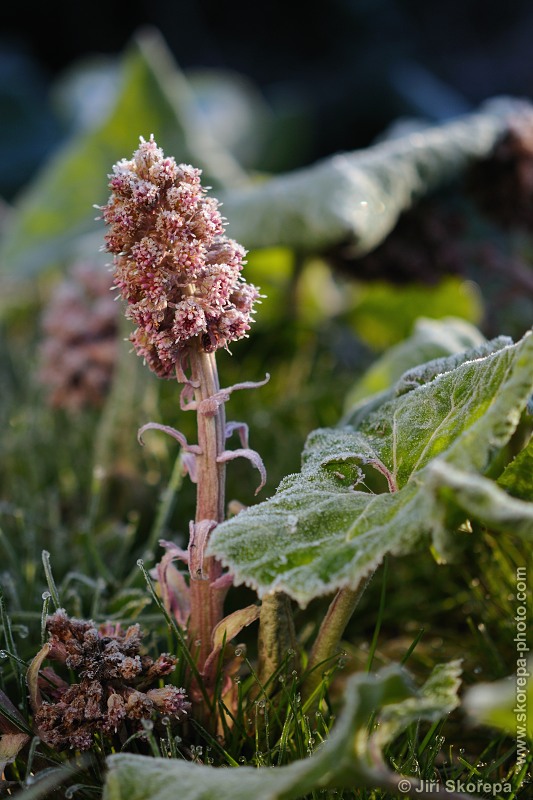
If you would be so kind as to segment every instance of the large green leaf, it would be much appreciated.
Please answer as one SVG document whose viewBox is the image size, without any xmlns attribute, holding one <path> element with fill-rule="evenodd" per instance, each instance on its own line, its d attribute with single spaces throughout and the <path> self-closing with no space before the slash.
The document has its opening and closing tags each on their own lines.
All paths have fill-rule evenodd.
<svg viewBox="0 0 533 800">
<path fill-rule="evenodd" d="M 316 250 L 342 242 L 352 242 L 355 254 L 363 254 L 377 246 L 394 227 L 400 214 L 412 206 L 417 199 L 457 178 L 473 161 L 487 156 L 507 126 L 510 115 L 523 113 L 529 105 L 516 101 L 501 100 L 488 103 L 477 112 L 449 122 L 378 144 L 365 150 L 336 155 L 309 167 L 227 194 L 224 198 L 224 212 L 230 222 L 228 233 L 249 248 L 285 245 L 301 250 Z"/>
<path fill-rule="evenodd" d="M 516 429 L 533 388 L 533 335 L 528 334 L 514 346 L 505 336 L 460 354 L 438 359 L 404 374 L 392 389 L 358 406 L 342 427 L 321 429 L 310 435 L 304 451 L 302 473 L 286 477 L 273 497 L 240 513 L 214 530 L 209 548 L 231 571 L 237 583 L 248 583 L 261 595 L 282 590 L 303 605 L 315 597 L 343 587 L 354 587 L 380 563 L 386 553 L 406 554 L 429 540 L 444 559 L 449 553 L 457 525 L 467 517 L 500 531 L 514 530 L 518 534 L 533 539 L 533 504 L 513 497 L 484 475 L 495 457 Z"/>
<path fill-rule="evenodd" d="M 104 800 L 175 800 L 177 787 L 182 800 L 288 800 L 301 797 L 316 789 L 333 788 L 381 787 L 396 791 L 401 777 L 388 769 L 381 756 L 379 748 L 384 746 L 400 731 L 416 720 L 425 719 L 433 721 L 443 717 L 457 706 L 458 664 L 454 662 L 437 669 L 420 692 L 415 689 L 406 673 L 397 666 L 390 667 L 375 675 L 359 674 L 351 678 L 347 686 L 345 707 L 331 736 L 311 757 L 280 768 L 263 768 L 243 767 L 223 769 L 182 761 L 123 754 L 108 758 L 109 770 L 104 792 Z M 368 732 L 369 719 L 382 707 L 383 718 L 377 718 L 377 737 Z M 413 794 L 420 787 L 416 779 L 410 779 Z"/>
<path fill-rule="evenodd" d="M 138 145 L 140 134 L 147 138 L 153 133 L 159 145 L 180 161 L 191 162 L 204 170 L 206 181 L 217 186 L 226 185 L 245 180 L 244 174 L 232 157 L 217 144 L 214 135 L 201 124 L 192 94 L 185 78 L 173 61 L 162 38 L 154 31 L 144 31 L 134 39 L 123 58 L 121 83 L 115 102 L 108 116 L 91 130 L 84 129 L 70 140 L 55 154 L 17 200 L 11 220 L 0 246 L 0 274 L 13 281 L 28 276 L 60 259 L 68 257 L 80 236 L 95 230 L 94 254 L 98 252 L 104 229 L 96 230 L 94 204 L 103 204 L 108 197 L 107 176 L 116 161 L 131 155 Z"/>
</svg>

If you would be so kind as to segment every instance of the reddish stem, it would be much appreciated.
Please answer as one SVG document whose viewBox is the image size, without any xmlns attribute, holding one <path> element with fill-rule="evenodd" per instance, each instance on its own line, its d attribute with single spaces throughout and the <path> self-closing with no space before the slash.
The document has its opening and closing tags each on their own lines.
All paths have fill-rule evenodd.
<svg viewBox="0 0 533 800">
<path fill-rule="evenodd" d="M 197 487 L 196 524 L 208 519 L 218 524 L 224 517 L 225 465 L 216 461 L 225 448 L 225 418 L 224 403 L 221 403 L 213 414 L 197 412 L 198 442 L 201 453 L 197 455 Z M 213 588 L 213 583 L 220 577 L 222 570 L 220 563 L 212 557 L 204 557 L 201 576 L 191 575 L 190 588 L 191 611 L 188 628 L 189 648 L 197 660 L 198 668 L 201 674 L 212 647 L 211 639 L 214 628 L 223 617 L 223 603 L 227 589 Z M 220 390 L 214 353 L 205 353 L 197 343 L 189 352 L 192 382 L 197 406 Z"/>
</svg>

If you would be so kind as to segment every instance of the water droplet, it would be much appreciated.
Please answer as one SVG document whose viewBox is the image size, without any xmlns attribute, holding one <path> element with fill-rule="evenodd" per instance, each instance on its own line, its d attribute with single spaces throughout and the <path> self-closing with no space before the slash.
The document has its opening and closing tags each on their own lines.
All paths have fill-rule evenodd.
<svg viewBox="0 0 533 800">
<path fill-rule="evenodd" d="M 29 634 L 29 631 L 26 625 L 21 625 L 19 626 L 18 627 L 18 631 L 17 631 L 20 638 L 27 638 Z"/>
<path fill-rule="evenodd" d="M 167 716 L 163 716 L 161 719 L 161 721 L 164 726 L 168 726 L 170 723 L 170 718 Z"/>
<path fill-rule="evenodd" d="M 154 727 L 154 722 L 150 719 L 143 719 L 142 718 L 141 723 L 145 731 L 152 731 Z"/>
<path fill-rule="evenodd" d="M 481 666 L 478 666 L 473 669 L 474 674 L 480 674 L 483 670 Z"/>
<path fill-rule="evenodd" d="M 236 657 L 240 657 L 244 655 L 245 651 L 244 647 L 242 646 L 237 646 L 235 649 L 235 655 Z"/>
<path fill-rule="evenodd" d="M 145 567 L 144 566 L 144 560 L 142 559 L 138 559 L 136 563 L 139 568 Z"/>
<path fill-rule="evenodd" d="M 78 787 L 74 786 L 70 786 L 72 787 L 67 788 L 64 795 L 66 799 L 67 800 L 71 800 L 77 790 Z"/>
<path fill-rule="evenodd" d="M 296 654 L 296 650 L 292 648 L 289 648 L 287 651 L 287 655 L 290 657 L 294 657 Z"/>
<path fill-rule="evenodd" d="M 246 764 L 246 758 L 244 756 L 240 756 L 238 760 L 240 764 Z"/>
<path fill-rule="evenodd" d="M 179 745 L 182 741 L 182 737 L 178 735 L 174 736 L 174 741 L 176 745 Z"/>
<path fill-rule="evenodd" d="M 4 659 L 8 658 L 9 654 L 4 650 L 0 650 L 0 659 Z"/>
<path fill-rule="evenodd" d="M 42 595 L 42 599 L 45 600 L 49 600 L 51 597 L 51 593 L 48 591 L 43 591 Z"/>
</svg>

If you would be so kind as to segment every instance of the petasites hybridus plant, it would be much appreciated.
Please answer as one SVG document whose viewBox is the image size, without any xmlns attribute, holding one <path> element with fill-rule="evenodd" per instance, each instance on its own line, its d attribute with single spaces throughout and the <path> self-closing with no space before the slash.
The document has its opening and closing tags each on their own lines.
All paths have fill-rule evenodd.
<svg viewBox="0 0 533 800">
<path fill-rule="evenodd" d="M 224 405 L 234 390 L 260 385 L 245 382 L 221 391 L 216 372 L 215 351 L 246 335 L 259 292 L 241 279 L 244 250 L 226 236 L 217 205 L 201 188 L 198 171 L 165 157 L 152 138 L 142 142 L 131 160 L 118 162 L 110 179 L 111 196 L 101 215 L 110 228 L 105 245 L 114 254 L 115 282 L 127 304 L 127 314 L 137 326 L 131 338 L 136 350 L 157 375 L 182 382 L 181 408 L 197 412 L 199 442 L 190 445 L 179 431 L 152 422 L 140 428 L 166 431 L 180 443 L 186 468 L 197 487 L 197 506 L 187 551 L 165 541 L 166 553 L 156 570 L 163 604 L 187 638 L 192 716 L 217 733 L 215 696 L 226 643 L 260 615 L 256 604 L 224 617 L 224 598 L 232 583 L 246 583 L 255 589 L 266 607 L 280 611 L 264 618 L 263 633 L 273 647 L 287 641 L 283 602 L 287 594 L 303 606 L 320 595 L 335 595 L 298 679 L 307 712 L 321 700 L 323 666 L 338 653 L 340 640 L 367 580 L 386 554 L 408 554 L 427 541 L 442 558 L 450 554 L 460 529 L 485 527 L 533 538 L 533 505 L 513 495 L 522 477 L 521 461 L 512 457 L 531 435 L 522 418 L 533 389 L 533 336 L 527 335 L 516 344 L 504 337 L 431 362 L 408 372 L 390 389 L 363 402 L 349 413 L 341 426 L 312 432 L 305 447 L 301 474 L 287 477 L 272 498 L 224 522 L 224 465 L 229 459 L 245 455 L 259 470 L 264 483 L 264 468 L 258 455 L 248 449 L 246 426 L 225 422 Z M 331 758 L 334 742 L 306 762 L 278 770 L 269 778 L 243 771 L 242 780 L 247 794 L 290 798 L 324 787 L 378 786 L 397 792 L 399 778 L 382 763 L 378 750 L 407 722 L 425 716 L 415 690 L 407 690 L 403 670 L 353 680 L 347 699 L 351 710 L 337 735 L 348 754 L 337 769 Z M 178 781 L 189 797 L 239 796 L 231 770 L 218 771 L 181 761 L 152 760 L 150 786 L 131 785 L 130 776 L 144 768 L 136 757 L 118 755 L 112 759 L 106 797 L 113 800 L 127 796 L 164 800 Z M 437 680 L 427 682 L 429 718 L 440 718 L 457 705 L 458 666 L 448 665 L 441 674 L 448 689 L 440 697 Z M 381 734 L 367 735 L 369 718 L 387 705 Z M 225 438 L 238 428 L 242 447 L 234 451 L 225 450 Z M 267 703 L 269 695 L 259 668 L 258 687 Z M 189 577 L 173 566 L 177 559 L 188 565 Z M 425 796 L 413 781 L 408 794 Z M 521 438 L 507 447 L 521 426 Z M 281 663 L 273 657 L 271 673 Z"/>
<path fill-rule="evenodd" d="M 232 580 L 214 557 L 205 557 L 205 548 L 211 533 L 224 518 L 225 462 L 238 456 L 248 457 L 261 473 L 261 487 L 264 482 L 264 468 L 258 455 L 247 448 L 247 426 L 225 422 L 224 405 L 233 390 L 261 385 L 246 382 L 220 390 L 214 352 L 247 335 L 252 319 L 253 307 L 259 296 L 258 288 L 245 282 L 241 276 L 245 250 L 224 234 L 224 223 L 215 199 L 208 197 L 200 181 L 200 171 L 164 155 L 152 137 L 141 141 L 131 160 L 122 160 L 114 166 L 109 185 L 112 193 L 101 214 L 110 229 L 105 238 L 107 250 L 114 254 L 114 282 L 127 304 L 126 315 L 138 326 L 130 337 L 137 352 L 160 378 L 177 378 L 184 386 L 181 395 L 181 408 L 197 412 L 198 443 L 190 446 L 179 431 L 150 422 L 139 431 L 139 436 L 152 427 L 169 433 L 182 445 L 186 467 L 193 482 L 197 484 L 196 519 L 190 523 L 190 542 L 186 551 L 171 543 L 157 571 L 164 603 L 187 634 L 188 644 L 205 691 L 212 681 L 222 642 L 258 617 L 258 607 L 243 610 L 221 629 L 224 599 Z M 243 447 L 232 451 L 226 450 L 225 440 L 237 429 Z M 178 559 L 188 564 L 190 578 L 187 583 L 171 562 Z"/>
</svg>

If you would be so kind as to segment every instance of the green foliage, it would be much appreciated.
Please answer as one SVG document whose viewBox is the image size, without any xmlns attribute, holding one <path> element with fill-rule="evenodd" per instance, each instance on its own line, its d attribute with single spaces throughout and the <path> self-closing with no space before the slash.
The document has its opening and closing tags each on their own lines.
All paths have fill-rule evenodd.
<svg viewBox="0 0 533 800">
<path fill-rule="evenodd" d="M 512 497 L 485 476 L 495 455 L 509 442 L 533 389 L 533 337 L 529 333 L 516 346 L 503 338 L 460 354 L 431 362 L 404 374 L 391 390 L 356 408 L 343 427 L 315 431 L 305 444 L 302 473 L 285 478 L 272 499 L 252 507 L 218 527 L 210 541 L 211 552 L 229 566 L 237 582 L 246 582 L 261 594 L 283 590 L 301 604 L 345 586 L 353 588 L 380 563 L 386 553 L 398 555 L 411 552 L 430 539 L 441 557 L 449 555 L 457 525 L 468 518 L 499 530 L 511 530 L 530 539 L 533 535 L 533 506 Z"/>
<path fill-rule="evenodd" d="M 482 343 L 483 338 L 479 330 L 462 319 L 449 317 L 441 320 L 434 320 L 421 316 L 416 323 L 412 335 L 389 349 L 373 363 L 348 394 L 345 403 L 347 410 L 369 396 L 387 389 L 409 369 L 427 361 L 472 348 Z"/>
<path fill-rule="evenodd" d="M 525 745 L 527 740 L 533 740 L 533 720 L 528 712 L 533 703 L 533 681 L 531 675 L 533 664 L 530 659 L 527 665 L 520 663 L 517 673 L 495 683 L 481 683 L 469 689 L 465 696 L 464 703 L 465 710 L 475 721 L 504 731 L 515 737 L 521 729 Z M 518 699 L 518 689 L 524 699 Z M 517 679 L 521 681 L 518 686 Z M 521 662 L 526 662 L 525 657 Z"/>
<path fill-rule="evenodd" d="M 355 291 L 354 306 L 347 315 L 355 331 L 374 350 L 383 350 L 405 340 L 411 333 L 413 326 L 421 315 L 422 309 L 426 316 L 435 319 L 443 318 L 453 315 L 477 326 L 482 316 L 482 308 L 479 293 L 474 284 L 450 276 L 434 286 L 411 284 L 399 287 L 378 281 L 367 284 L 358 285 Z M 422 363 L 426 360 L 421 351 L 419 360 L 411 362 L 413 366 Z M 453 352 L 464 348 L 454 346 Z M 393 351 L 390 358 L 395 358 L 397 354 Z M 470 344 L 467 337 L 464 347 Z"/>
<path fill-rule="evenodd" d="M 277 494 L 218 527 L 212 548 L 239 580 L 264 595 L 284 591 L 302 605 L 295 611 L 298 653 L 275 653 L 284 664 L 268 680 L 268 698 L 257 672 L 255 626 L 242 628 L 258 616 L 255 594 L 242 586 L 228 594 L 227 624 L 217 630 L 222 653 L 234 632 L 243 642 L 236 681 L 237 712 L 216 741 L 194 718 L 177 743 L 174 730 L 148 729 L 111 759 L 105 800 L 164 800 L 179 791 L 185 798 L 286 798 L 329 793 L 369 800 L 396 793 L 400 772 L 432 778 L 441 767 L 443 718 L 457 706 L 458 663 L 437 667 L 420 691 L 399 667 L 343 678 L 341 662 L 354 671 L 409 658 L 417 676 L 429 674 L 439 646 L 446 660 L 464 655 L 470 682 L 483 667 L 487 683 L 465 695 L 471 717 L 513 736 L 510 684 L 495 682 L 511 670 L 514 572 L 533 536 L 531 421 L 523 414 L 533 387 L 533 335 L 514 345 L 506 336 L 489 342 L 470 323 L 481 323 L 489 336 L 484 268 L 476 286 L 467 274 L 441 277 L 427 260 L 428 284 L 376 282 L 334 271 L 323 252 L 338 244 L 357 256 L 369 252 L 392 231 L 400 214 L 437 189 L 462 178 L 469 166 L 488 156 L 513 115 L 528 109 L 510 100 L 487 104 L 478 112 L 278 177 L 248 175 L 239 164 L 253 162 L 253 148 L 243 151 L 247 130 L 217 130 L 216 104 L 222 90 L 229 103 L 249 103 L 248 132 L 264 124 L 268 111 L 248 89 L 181 73 L 155 32 L 138 35 L 121 60 L 118 87 L 107 117 L 81 129 L 53 156 L 18 199 L 0 242 L 3 307 L 13 284 L 18 292 L 5 322 L 6 341 L 0 353 L 2 443 L 0 517 L 1 584 L 0 755 L 11 788 L 24 786 L 24 800 L 46 795 L 60 784 L 81 799 L 100 795 L 108 744 L 98 740 L 86 761 L 79 753 L 56 753 L 34 738 L 27 704 L 26 669 L 38 648 L 46 612 L 61 603 L 74 615 L 129 624 L 138 618 L 147 633 L 146 650 L 161 646 L 180 656 L 175 682 L 190 680 L 180 641 L 157 611 L 134 562 L 142 556 L 144 573 L 159 559 L 159 537 L 183 543 L 193 506 L 175 445 L 153 436 L 143 450 L 136 444 L 136 428 L 153 418 L 180 427 L 193 442 L 195 421 L 179 413 L 175 384 L 157 385 L 124 346 L 113 389 L 102 410 L 71 415 L 47 408 L 35 380 L 38 307 L 28 302 L 29 280 L 79 254 L 96 254 L 103 234 L 92 205 L 106 201 L 106 176 L 114 161 L 131 153 L 139 137 L 152 133 L 168 153 L 201 167 L 207 182 L 222 190 L 229 233 L 251 249 L 246 275 L 267 294 L 249 341 L 240 343 L 233 359 L 220 358 L 222 386 L 271 374 L 271 382 L 251 399 L 246 392 L 231 397 L 231 416 L 251 422 L 251 442 L 263 455 Z M 346 653 L 319 664 L 321 723 L 313 719 L 312 701 L 299 698 L 326 595 L 344 587 L 355 587 L 389 555 L 390 602 L 383 570 L 365 592 L 362 615 L 345 634 Z M 478 775 L 481 758 L 492 759 L 482 774 L 511 775 L 514 752 L 504 736 L 462 730 L 458 714 L 446 722 L 449 751 L 464 741 L 472 751 L 445 769 Z M 254 485 L 243 464 L 229 465 L 229 498 L 252 499 Z M 428 544 L 440 562 L 462 547 L 467 555 L 452 568 L 408 557 Z M 497 306 L 517 325 L 514 309 L 496 285 Z M 208 745 L 220 769 L 193 763 Z M 306 435 L 316 429 L 306 442 L 301 474 L 291 476 Z M 421 623 L 433 626 L 426 643 Z M 517 791 L 524 774 L 511 777 Z"/>
<path fill-rule="evenodd" d="M 386 745 L 415 719 L 435 720 L 441 718 L 456 707 L 460 671 L 457 662 L 438 668 L 421 690 L 416 690 L 406 673 L 398 667 L 391 667 L 375 675 L 357 675 L 351 678 L 346 688 L 344 709 L 329 740 L 311 757 L 267 772 L 250 767 L 223 770 L 182 761 L 146 758 L 126 754 L 113 756 L 109 760 L 109 772 L 104 793 L 104 800 L 169 800 L 175 796 L 175 786 L 179 785 L 181 793 L 190 800 L 247 800 L 252 797 L 262 800 L 289 800 L 319 789 L 375 787 L 394 788 L 400 777 L 387 768 L 378 750 Z M 369 720 L 379 709 L 384 709 L 375 721 L 377 733 L 369 732 Z"/>
</svg>

